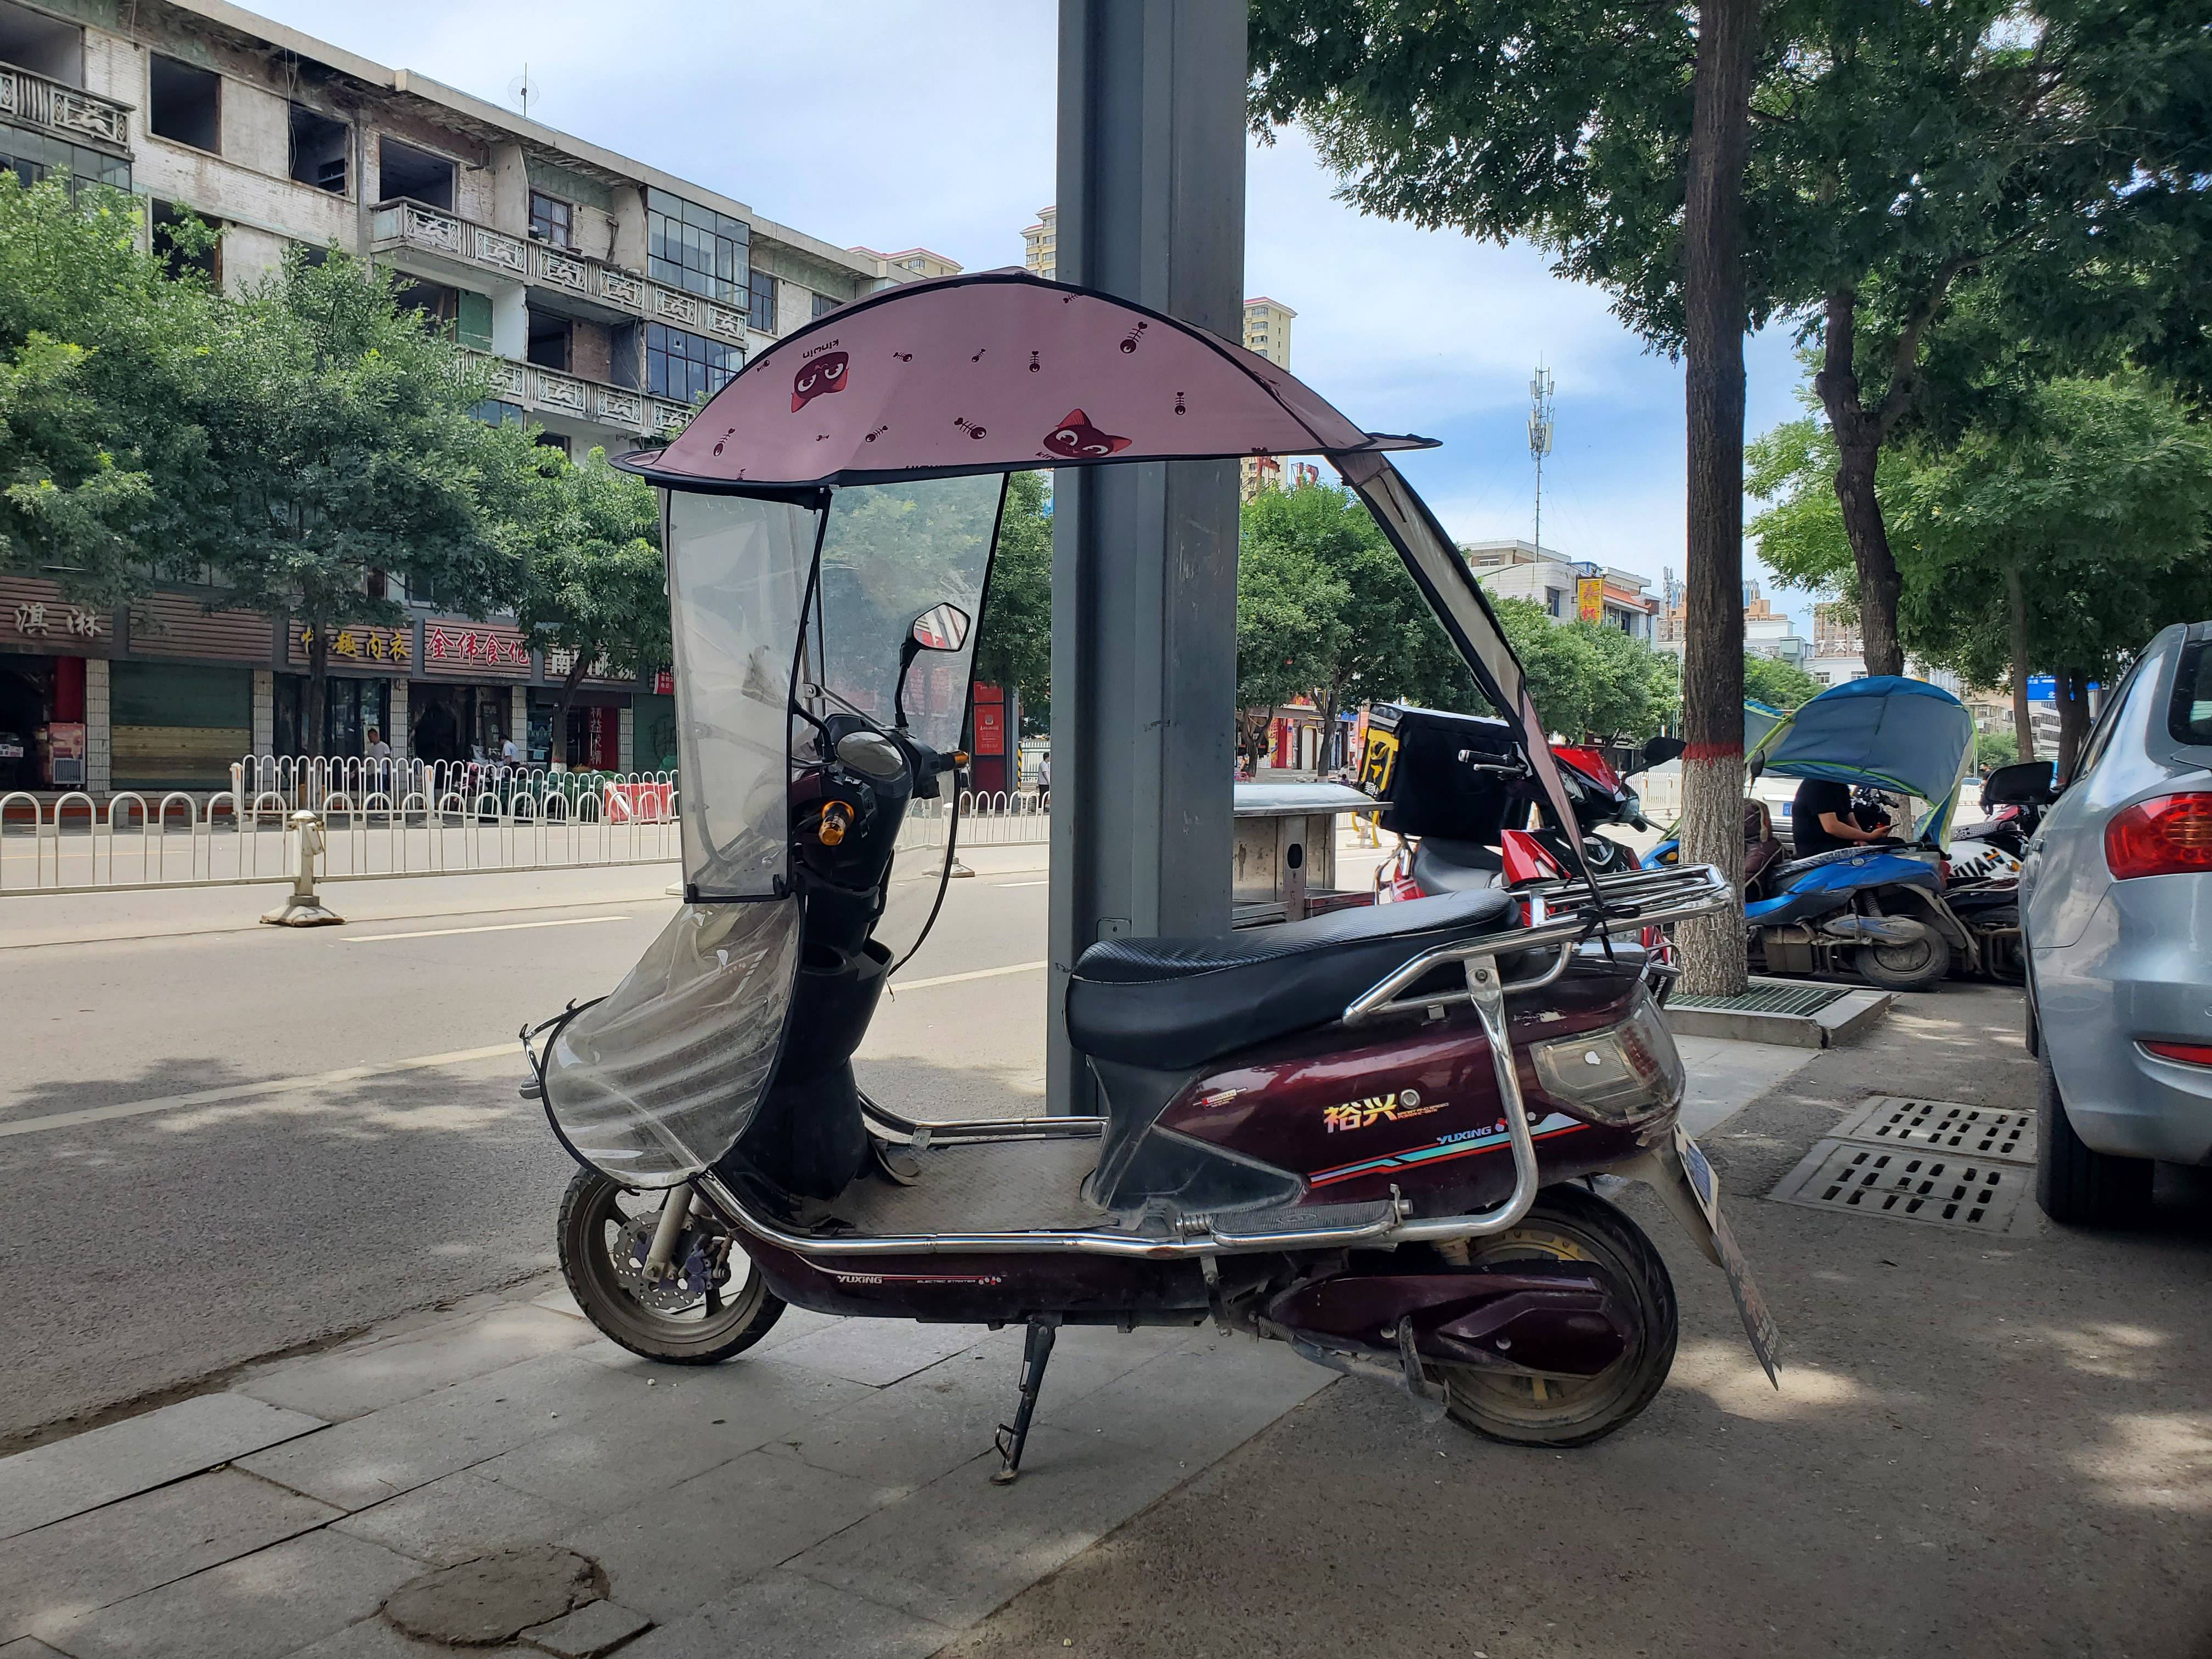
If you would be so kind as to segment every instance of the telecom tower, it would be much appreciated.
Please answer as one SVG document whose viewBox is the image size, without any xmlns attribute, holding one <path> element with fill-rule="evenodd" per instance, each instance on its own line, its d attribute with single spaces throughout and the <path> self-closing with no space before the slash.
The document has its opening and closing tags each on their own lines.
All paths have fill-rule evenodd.
<svg viewBox="0 0 2212 1659">
<path fill-rule="evenodd" d="M 1553 381 L 1551 374 L 1539 365 L 1530 381 L 1531 404 L 1528 424 L 1529 451 L 1535 467 L 1534 544 L 1540 554 L 1541 480 L 1544 458 L 1553 452 L 1554 434 L 1553 401 Z"/>
</svg>

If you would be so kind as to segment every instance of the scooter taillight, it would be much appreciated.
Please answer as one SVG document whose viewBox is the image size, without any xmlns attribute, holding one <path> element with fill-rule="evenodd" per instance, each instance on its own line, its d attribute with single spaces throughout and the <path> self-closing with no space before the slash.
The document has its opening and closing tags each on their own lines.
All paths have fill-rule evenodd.
<svg viewBox="0 0 2212 1659">
<path fill-rule="evenodd" d="M 1610 1125 L 1633 1122 L 1673 1107 L 1680 1099 L 1686 1076 L 1676 1047 L 1647 990 L 1638 987 L 1626 1018 L 1615 1026 L 1534 1045 L 1531 1051 L 1538 1081 L 1545 1094 L 1573 1115 Z"/>
</svg>

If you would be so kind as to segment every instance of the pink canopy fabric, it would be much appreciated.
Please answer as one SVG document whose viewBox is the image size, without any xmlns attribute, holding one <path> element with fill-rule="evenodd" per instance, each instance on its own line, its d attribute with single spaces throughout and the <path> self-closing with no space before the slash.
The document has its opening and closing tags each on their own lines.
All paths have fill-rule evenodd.
<svg viewBox="0 0 2212 1659">
<path fill-rule="evenodd" d="M 908 477 L 1158 459 L 1295 454 L 1338 455 L 1433 446 L 1429 439 L 1368 434 L 1275 363 L 1200 330 L 1139 306 L 1008 270 L 906 284 L 828 313 L 758 355 L 663 449 L 624 458 L 629 468 L 672 487 L 840 485 Z"/>
</svg>

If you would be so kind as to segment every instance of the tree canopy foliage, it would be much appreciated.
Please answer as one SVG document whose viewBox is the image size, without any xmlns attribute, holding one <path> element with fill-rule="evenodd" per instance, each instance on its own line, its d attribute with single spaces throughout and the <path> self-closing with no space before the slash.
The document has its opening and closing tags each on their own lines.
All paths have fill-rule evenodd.
<svg viewBox="0 0 2212 1659">
<path fill-rule="evenodd" d="M 1588 622 L 1559 623 L 1534 599 L 1507 599 L 1492 601 L 1506 635 L 1522 665 L 1531 696 L 1547 730 L 1572 742 L 1589 738 L 1608 743 L 1649 737 L 1674 719 L 1680 704 L 1676 660 L 1613 627 Z"/>
<path fill-rule="evenodd" d="M 1048 474 L 1026 471 L 1009 477 L 995 556 L 974 659 L 977 679 L 1018 690 L 1024 735 L 1050 732 L 1052 528 Z"/>
<path fill-rule="evenodd" d="M 1782 710 L 1793 710 L 1820 694 L 1823 687 L 1809 672 L 1780 659 L 1747 653 L 1745 662 L 1745 696 Z"/>
</svg>

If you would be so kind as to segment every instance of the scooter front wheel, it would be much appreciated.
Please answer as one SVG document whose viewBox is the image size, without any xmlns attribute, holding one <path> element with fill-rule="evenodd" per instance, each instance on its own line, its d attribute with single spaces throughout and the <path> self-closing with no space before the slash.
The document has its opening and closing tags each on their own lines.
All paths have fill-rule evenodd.
<svg viewBox="0 0 2212 1659">
<path fill-rule="evenodd" d="M 770 1291 L 757 1267 L 720 1225 L 695 1212 L 672 1257 L 683 1276 L 648 1281 L 641 1269 L 667 1196 L 664 1192 L 631 1190 L 593 1170 L 580 1170 L 563 1195 L 558 1225 L 559 1258 L 568 1288 L 589 1321 L 611 1340 L 643 1357 L 672 1364 L 715 1364 L 754 1346 L 773 1327 L 787 1305 Z"/>
<path fill-rule="evenodd" d="M 1627 1350 L 1613 1364 L 1595 1376 L 1528 1376 L 1461 1365 L 1441 1365 L 1448 1414 L 1462 1425 L 1486 1437 L 1512 1444 L 1562 1448 L 1585 1445 L 1613 1432 L 1640 1413 L 1656 1395 L 1671 1368 L 1679 1334 L 1678 1310 L 1671 1280 L 1656 1247 L 1627 1215 L 1582 1187 L 1561 1186 L 1543 1191 L 1522 1223 L 1508 1232 L 1470 1241 L 1469 1265 L 1489 1267 L 1519 1260 L 1589 1263 L 1606 1279 L 1630 1314 L 1632 1332 Z"/>
</svg>

